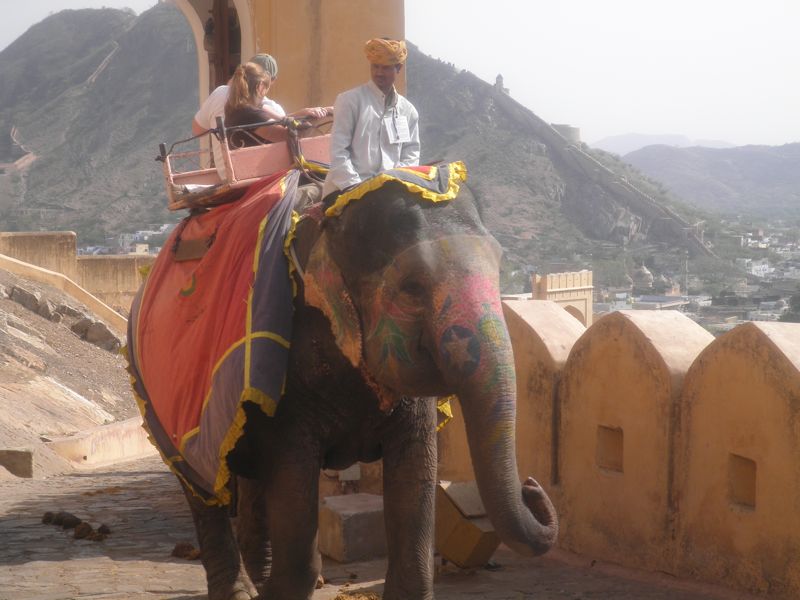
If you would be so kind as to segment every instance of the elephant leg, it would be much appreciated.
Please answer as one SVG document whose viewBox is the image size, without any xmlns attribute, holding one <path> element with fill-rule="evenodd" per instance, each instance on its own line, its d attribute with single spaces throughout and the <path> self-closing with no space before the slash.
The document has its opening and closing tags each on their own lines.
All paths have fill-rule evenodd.
<svg viewBox="0 0 800 600">
<path fill-rule="evenodd" d="M 437 468 L 436 429 L 436 403 L 431 399 L 419 399 L 413 402 L 406 401 L 398 419 L 383 438 L 383 468 L 384 512 L 388 549 L 388 569 L 383 600 L 433 600 L 433 556 L 434 508 Z"/>
<path fill-rule="evenodd" d="M 184 487 L 184 492 L 192 513 L 201 554 L 201 560 L 206 572 L 208 591 L 208 600 L 250 600 L 256 596 L 256 591 L 242 567 L 239 550 L 233 532 L 227 508 L 207 506 L 189 490 Z"/>
<path fill-rule="evenodd" d="M 238 500 L 238 512 L 236 520 L 236 535 L 241 556 L 246 571 L 257 590 L 261 593 L 270 575 L 272 556 L 267 516 L 266 493 L 266 484 L 260 481 L 239 477 L 237 482 Z"/>
<path fill-rule="evenodd" d="M 317 546 L 318 512 L 318 492 L 320 469 L 318 454 L 308 443 L 285 444 L 282 454 L 283 459 L 275 461 L 276 466 L 269 479 L 267 502 L 272 553 L 271 573 L 262 597 L 268 600 L 311 600 L 321 569 L 321 560 Z"/>
</svg>

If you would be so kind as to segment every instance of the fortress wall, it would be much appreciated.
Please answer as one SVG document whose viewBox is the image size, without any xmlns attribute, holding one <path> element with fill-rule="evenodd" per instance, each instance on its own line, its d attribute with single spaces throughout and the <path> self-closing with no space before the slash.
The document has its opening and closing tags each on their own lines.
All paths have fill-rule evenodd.
<svg viewBox="0 0 800 600">
<path fill-rule="evenodd" d="M 678 535 L 680 573 L 764 593 L 775 598 L 799 598 L 800 590 L 800 323 L 743 323 L 713 342 L 698 358 L 687 375 L 682 399 L 681 440 L 677 455 L 676 470 L 680 503 Z"/>
<path fill-rule="evenodd" d="M 140 269 L 152 264 L 156 257 L 149 255 L 107 255 L 103 256 L 79 256 L 77 262 L 78 280 L 80 284 L 108 305 L 120 308 L 127 312 L 134 297 L 143 281 Z"/>
<path fill-rule="evenodd" d="M 503 302 L 504 314 L 508 325 L 514 353 L 517 382 L 517 456 L 518 468 L 521 479 L 532 476 L 545 486 L 549 486 L 556 481 L 554 450 L 558 445 L 557 432 L 554 427 L 558 399 L 557 395 L 558 385 L 566 362 L 573 345 L 587 331 L 585 327 L 558 303 L 544 300 L 517 300 Z"/>
<path fill-rule="evenodd" d="M 605 315 L 586 331 L 559 306 L 549 301 L 507 300 L 503 306 L 514 350 L 518 382 L 517 453 L 521 480 L 531 473 L 548 490 L 556 505 L 561 523 L 560 546 L 588 557 L 690 577 L 783 599 L 800 598 L 800 366 L 800 323 L 745 323 L 717 339 L 679 312 L 622 311 Z M 456 409 L 454 421 L 440 432 L 440 478 L 466 480 L 473 478 L 461 415 Z"/>
<path fill-rule="evenodd" d="M 63 231 L 61 232 L 0 232 L 0 254 L 52 271 L 63 274 L 72 279 L 76 279 L 77 238 L 75 232 Z"/>
<path fill-rule="evenodd" d="M 562 376 L 558 454 L 560 510 L 563 516 L 560 543 L 570 550 L 637 567 L 664 570 L 672 569 L 674 552 L 673 537 L 674 497 L 672 493 L 672 460 L 676 417 L 683 377 L 699 352 L 714 339 L 710 334 L 680 312 L 620 311 L 602 317 L 574 344 Z"/>
</svg>

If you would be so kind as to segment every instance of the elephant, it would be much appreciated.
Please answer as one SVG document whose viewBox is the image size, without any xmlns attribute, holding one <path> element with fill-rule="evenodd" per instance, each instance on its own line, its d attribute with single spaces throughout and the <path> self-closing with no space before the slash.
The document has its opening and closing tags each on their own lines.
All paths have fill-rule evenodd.
<svg viewBox="0 0 800 600">
<path fill-rule="evenodd" d="M 516 387 L 512 349 L 501 306 L 499 287 L 500 246 L 483 225 L 476 199 L 465 185 L 449 202 L 430 202 L 392 181 L 346 206 L 336 217 L 304 218 L 297 224 L 295 246 L 300 270 L 284 395 L 273 417 L 247 404 L 245 434 L 229 456 L 230 469 L 237 474 L 236 520 L 226 507 L 209 506 L 187 491 L 207 579 L 210 600 L 281 599 L 311 599 L 322 567 L 317 545 L 319 470 L 345 468 L 355 463 L 383 460 L 383 490 L 388 562 L 383 598 L 387 600 L 427 600 L 433 598 L 434 543 L 434 503 L 437 480 L 436 398 L 456 394 L 462 407 L 478 487 L 489 516 L 501 540 L 515 551 L 531 556 L 545 553 L 555 542 L 559 530 L 556 512 L 544 489 L 532 478 L 520 483 L 514 450 Z"/>
</svg>

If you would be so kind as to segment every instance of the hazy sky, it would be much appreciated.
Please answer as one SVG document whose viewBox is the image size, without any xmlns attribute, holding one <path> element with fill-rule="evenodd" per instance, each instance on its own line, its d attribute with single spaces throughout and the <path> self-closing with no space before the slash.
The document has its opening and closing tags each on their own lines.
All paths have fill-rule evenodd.
<svg viewBox="0 0 800 600">
<path fill-rule="evenodd" d="M 580 127 L 584 141 L 592 142 L 606 136 L 631 132 L 684 134 L 693 139 L 716 139 L 738 144 L 781 144 L 800 140 L 800 0 L 465 0 L 406 0 L 406 34 L 423 52 L 463 67 L 492 83 L 500 72 L 511 95 L 548 121 L 567 123 Z M 32 25 L 58 9 L 101 6 L 130 7 L 139 12 L 155 4 L 155 0 L 1 0 L 0 49 L 5 47 Z"/>
</svg>

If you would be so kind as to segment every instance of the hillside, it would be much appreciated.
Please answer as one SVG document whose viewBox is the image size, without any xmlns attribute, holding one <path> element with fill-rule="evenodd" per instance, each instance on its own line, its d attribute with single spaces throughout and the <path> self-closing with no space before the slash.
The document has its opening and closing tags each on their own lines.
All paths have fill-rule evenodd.
<svg viewBox="0 0 800 600">
<path fill-rule="evenodd" d="M 3 161 L 21 160 L 0 173 L 0 227 L 7 229 L 76 229 L 83 244 L 96 243 L 111 235 L 176 218 L 166 212 L 160 167 L 153 160 L 159 142 L 188 136 L 190 119 L 197 106 L 195 53 L 189 29 L 178 9 L 161 3 L 138 17 L 113 9 L 62 11 L 36 25 L 0 54 L 0 78 L 14 83 L 3 87 L 4 105 L 0 130 L 6 149 Z M 549 271 L 594 268 L 597 283 L 621 283 L 635 263 L 649 261 L 657 253 L 664 272 L 675 272 L 686 250 L 699 258 L 711 253 L 692 229 L 692 222 L 714 220 L 688 207 L 617 157 L 562 138 L 552 127 L 501 90 L 449 64 L 428 57 L 412 46 L 408 66 L 408 95 L 420 110 L 424 160 L 461 159 L 469 165 L 470 185 L 481 199 L 488 227 L 505 247 L 504 284 L 508 290 L 518 289 L 526 280 L 525 270 Z M 39 59 L 41 39 L 47 39 L 49 53 L 61 57 L 56 69 Z M 52 78 L 59 83 L 52 89 L 44 84 Z"/>
<path fill-rule="evenodd" d="M 23 279 L 0 270 L 0 448 L 35 448 L 34 461 L 37 472 L 57 472 L 70 467 L 40 442 L 77 433 L 95 426 L 131 417 L 138 413 L 124 367 L 125 361 L 121 355 L 85 341 L 74 330 L 78 321 L 93 316 L 87 308 L 59 290 Z M 39 305 L 48 305 L 52 311 L 33 310 L 30 298 L 39 298 Z M 0 481 L 7 472 L 0 465 Z"/>
<path fill-rule="evenodd" d="M 0 220 L 7 229 L 73 229 L 80 233 L 82 243 L 102 242 L 105 235 L 142 228 L 148 223 L 167 221 L 161 175 L 153 160 L 159 141 L 186 136 L 197 102 L 196 57 L 188 26 L 177 8 L 161 3 L 137 18 L 128 12 L 110 9 L 63 11 L 45 19 L 0 53 L 0 80 L 13 82 L 0 91 L 3 109 L 0 133 L 16 128 L 19 142 L 36 158 L 25 172 L 12 177 L 12 193 L 0 199 Z M 40 60 L 43 55 L 59 60 Z M 39 44 L 46 39 L 45 53 Z"/>
<path fill-rule="evenodd" d="M 676 194 L 698 208 L 719 213 L 738 214 L 768 218 L 800 218 L 800 143 L 780 146 L 746 146 L 727 149 L 695 148 L 679 148 L 664 146 L 650 146 L 625 155 L 623 159 L 648 175 L 662 182 Z"/>
</svg>

